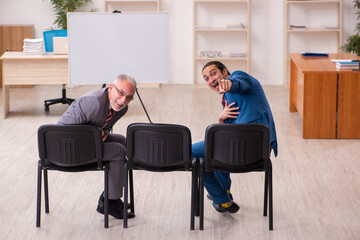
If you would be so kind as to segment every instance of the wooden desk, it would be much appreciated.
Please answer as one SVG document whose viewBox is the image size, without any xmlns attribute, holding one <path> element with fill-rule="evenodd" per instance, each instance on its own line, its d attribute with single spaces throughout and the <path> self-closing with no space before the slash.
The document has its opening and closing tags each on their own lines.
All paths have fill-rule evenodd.
<svg viewBox="0 0 360 240">
<path fill-rule="evenodd" d="M 290 54 L 290 112 L 298 111 L 303 121 L 303 138 L 360 138 L 360 71 L 344 70 L 337 70 L 335 64 L 330 59 L 360 59 L 360 58 L 352 54 L 341 53 L 337 54 L 329 54 L 329 58 L 305 58 L 300 54 Z"/>
<path fill-rule="evenodd" d="M 6 118 L 10 110 L 9 85 L 41 85 L 64 84 L 68 84 L 68 55 L 36 55 L 38 56 L 25 55 L 21 52 L 5 52 L 0 59 L 2 62 L 3 95 L 3 117 Z"/>
<path fill-rule="evenodd" d="M 19 25 L 7 24 L 5 25 L 1 24 L 0 27 L 0 55 L 4 54 L 7 51 L 22 51 L 23 49 L 23 40 L 26 38 L 33 38 L 34 34 L 34 26 L 32 25 Z M 2 87 L 2 72 L 0 67 L 0 83 Z M 27 87 L 29 86 L 24 86 L 18 85 L 15 87 Z"/>
</svg>

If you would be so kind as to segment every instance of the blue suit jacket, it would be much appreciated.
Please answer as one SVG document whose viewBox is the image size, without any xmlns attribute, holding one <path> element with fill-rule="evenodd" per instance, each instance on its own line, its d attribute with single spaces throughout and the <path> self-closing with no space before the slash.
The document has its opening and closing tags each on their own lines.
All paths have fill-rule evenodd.
<svg viewBox="0 0 360 240">
<path fill-rule="evenodd" d="M 228 104 L 235 102 L 235 106 L 239 107 L 239 111 L 240 113 L 236 119 L 230 118 L 226 119 L 225 123 L 262 123 L 266 124 L 269 128 L 271 136 L 271 147 L 273 150 L 276 157 L 278 152 L 276 133 L 275 125 L 272 113 L 264 92 L 262 87 L 258 80 L 246 73 L 242 71 L 235 71 L 230 75 L 229 79 L 232 83 L 231 89 L 224 94 L 224 99 L 227 100 Z"/>
</svg>

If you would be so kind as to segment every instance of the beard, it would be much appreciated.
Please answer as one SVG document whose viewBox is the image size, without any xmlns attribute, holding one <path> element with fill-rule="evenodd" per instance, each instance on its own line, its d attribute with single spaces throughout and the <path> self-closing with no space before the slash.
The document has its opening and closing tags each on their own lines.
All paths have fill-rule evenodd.
<svg viewBox="0 0 360 240">
<path fill-rule="evenodd" d="M 111 101 L 110 102 L 111 106 L 113 110 L 117 112 L 121 110 L 125 107 L 126 107 L 125 103 L 121 102 L 123 101 L 117 100 L 116 99 Z"/>
</svg>

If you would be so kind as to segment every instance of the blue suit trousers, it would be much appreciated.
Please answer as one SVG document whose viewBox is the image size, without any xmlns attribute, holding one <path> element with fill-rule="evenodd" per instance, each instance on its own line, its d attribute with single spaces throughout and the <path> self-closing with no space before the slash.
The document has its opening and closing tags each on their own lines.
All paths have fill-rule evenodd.
<svg viewBox="0 0 360 240">
<path fill-rule="evenodd" d="M 213 200 L 214 204 L 219 204 L 226 203 L 230 201 L 230 198 L 228 193 L 227 190 L 230 190 L 231 184 L 231 182 L 230 173 L 222 172 L 205 172 L 204 179 L 204 184 L 206 189 Z M 204 158 L 204 154 L 205 150 L 204 141 L 202 141 L 192 144 L 192 156 L 198 158 Z"/>
</svg>

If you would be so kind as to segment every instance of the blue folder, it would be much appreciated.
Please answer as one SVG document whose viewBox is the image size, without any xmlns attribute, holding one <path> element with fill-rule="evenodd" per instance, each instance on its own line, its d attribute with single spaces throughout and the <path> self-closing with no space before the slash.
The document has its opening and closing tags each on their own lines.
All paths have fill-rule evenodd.
<svg viewBox="0 0 360 240">
<path fill-rule="evenodd" d="M 301 54 L 303 55 L 301 56 L 308 57 L 328 57 L 328 54 L 327 53 L 323 53 L 309 52 L 305 52 Z"/>
<path fill-rule="evenodd" d="M 53 52 L 53 37 L 67 37 L 67 30 L 51 30 L 49 31 L 44 31 L 43 34 L 44 41 L 45 47 L 45 51 L 48 52 Z"/>
</svg>

